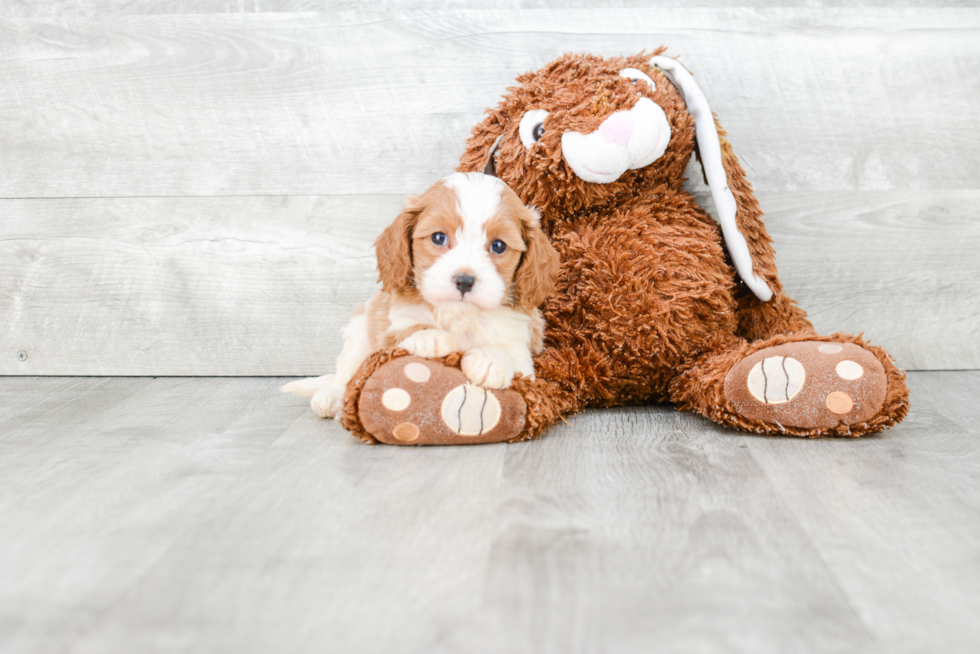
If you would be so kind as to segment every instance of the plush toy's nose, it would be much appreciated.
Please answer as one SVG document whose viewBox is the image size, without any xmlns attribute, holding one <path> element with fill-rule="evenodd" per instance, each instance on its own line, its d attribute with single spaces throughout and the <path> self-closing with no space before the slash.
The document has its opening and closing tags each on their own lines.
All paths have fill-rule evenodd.
<svg viewBox="0 0 980 654">
<path fill-rule="evenodd" d="M 577 176 L 585 181 L 604 184 L 616 181 L 624 172 L 645 167 L 664 155 L 672 131 L 663 109 L 649 98 L 643 97 L 629 110 L 618 111 L 608 116 L 593 133 L 585 134 L 569 130 L 562 134 L 562 156 Z"/>
<path fill-rule="evenodd" d="M 635 118 L 632 112 L 615 112 L 601 124 L 597 131 L 600 136 L 605 140 L 623 146 L 627 146 L 635 128 Z"/>
</svg>

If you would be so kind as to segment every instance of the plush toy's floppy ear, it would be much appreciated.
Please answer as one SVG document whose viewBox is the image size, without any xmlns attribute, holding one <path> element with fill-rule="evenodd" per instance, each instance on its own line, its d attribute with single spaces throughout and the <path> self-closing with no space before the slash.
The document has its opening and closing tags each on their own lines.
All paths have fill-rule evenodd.
<svg viewBox="0 0 980 654">
<path fill-rule="evenodd" d="M 500 142 L 502 138 L 502 134 L 495 139 L 491 147 L 482 171 L 486 175 L 496 177 L 495 156 Z"/>
<path fill-rule="evenodd" d="M 402 211 L 392 224 L 387 227 L 375 241 L 376 255 L 380 281 L 385 292 L 395 292 L 412 286 L 414 282 L 413 277 L 413 266 L 411 250 L 412 233 L 424 206 L 419 198 L 410 197 Z"/>
<path fill-rule="evenodd" d="M 506 122 L 503 117 L 498 111 L 491 111 L 489 116 L 483 121 L 474 127 L 471 134 L 466 143 L 465 150 L 461 155 L 459 164 L 456 169 L 457 172 L 481 172 L 491 176 L 498 177 L 495 162 L 497 152 L 501 142 L 503 133 L 506 127 Z"/>
<path fill-rule="evenodd" d="M 703 93 L 689 72 L 677 61 L 669 57 L 655 56 L 649 62 L 664 73 L 683 95 L 688 111 L 695 120 L 697 144 L 701 161 L 715 204 L 728 251 L 739 275 L 752 292 L 763 302 L 767 302 L 782 289 L 775 271 L 774 255 L 770 239 L 761 220 L 761 212 L 745 174 L 714 116 Z"/>
</svg>

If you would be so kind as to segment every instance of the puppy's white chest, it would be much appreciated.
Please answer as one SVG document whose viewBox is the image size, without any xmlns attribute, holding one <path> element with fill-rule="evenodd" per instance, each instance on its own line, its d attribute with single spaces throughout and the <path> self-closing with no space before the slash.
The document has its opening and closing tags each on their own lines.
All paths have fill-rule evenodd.
<svg viewBox="0 0 980 654">
<path fill-rule="evenodd" d="M 454 335 L 463 351 L 483 347 L 494 346 L 505 347 L 519 345 L 525 347 L 529 346 L 531 321 L 529 316 L 509 309 L 482 310 L 463 304 L 459 306 L 440 307 L 435 311 L 436 325 Z"/>
</svg>

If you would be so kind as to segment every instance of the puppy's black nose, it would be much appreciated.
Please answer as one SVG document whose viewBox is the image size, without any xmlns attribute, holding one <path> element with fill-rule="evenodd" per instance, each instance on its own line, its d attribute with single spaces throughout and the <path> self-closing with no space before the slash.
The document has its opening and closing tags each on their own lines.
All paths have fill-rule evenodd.
<svg viewBox="0 0 980 654">
<path fill-rule="evenodd" d="M 472 289 L 476 281 L 474 277 L 470 275 L 457 275 L 455 278 L 455 284 L 458 290 L 464 295 Z"/>
</svg>

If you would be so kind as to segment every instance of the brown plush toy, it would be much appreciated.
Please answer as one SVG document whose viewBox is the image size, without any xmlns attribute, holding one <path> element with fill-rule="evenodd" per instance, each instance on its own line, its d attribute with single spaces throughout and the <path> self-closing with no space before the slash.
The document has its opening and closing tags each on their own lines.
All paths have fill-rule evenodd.
<svg viewBox="0 0 980 654">
<path fill-rule="evenodd" d="M 473 132 L 457 170 L 494 173 L 542 215 L 542 225 L 562 259 L 556 290 L 542 308 L 546 320 L 545 351 L 535 358 L 536 378 L 516 378 L 510 390 L 466 394 L 457 354 L 440 360 L 421 360 L 399 349 L 372 354 L 348 387 L 341 423 L 366 442 L 381 442 L 423 444 L 492 442 L 534 438 L 564 416 L 592 407 L 668 402 L 733 428 L 763 434 L 803 436 L 856 436 L 881 431 L 901 421 L 909 410 L 904 375 L 885 351 L 849 334 L 817 335 L 803 310 L 785 295 L 776 270 L 772 245 L 746 175 L 689 71 L 659 50 L 650 55 L 606 59 L 589 55 L 565 55 L 537 72 L 524 74 Z M 717 207 L 718 221 L 709 216 L 683 188 L 685 167 L 696 150 Z M 398 411 L 387 409 L 380 399 L 391 387 L 407 390 L 412 402 Z M 409 362 L 422 363 L 431 374 L 408 377 L 404 371 Z"/>
</svg>

